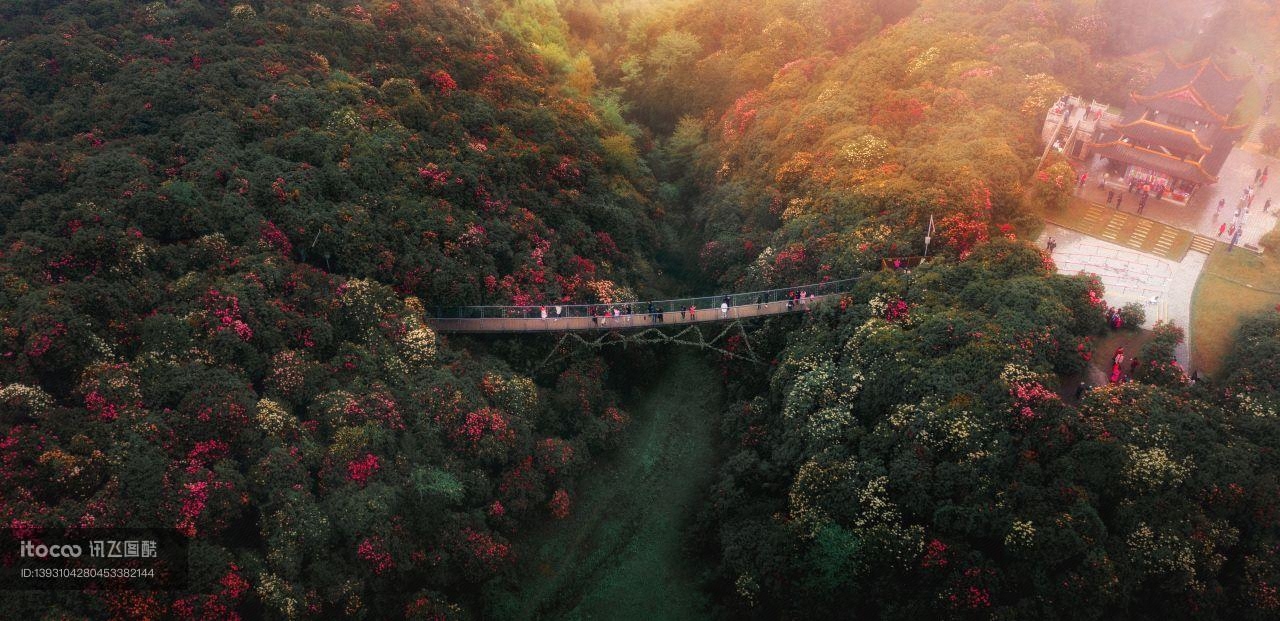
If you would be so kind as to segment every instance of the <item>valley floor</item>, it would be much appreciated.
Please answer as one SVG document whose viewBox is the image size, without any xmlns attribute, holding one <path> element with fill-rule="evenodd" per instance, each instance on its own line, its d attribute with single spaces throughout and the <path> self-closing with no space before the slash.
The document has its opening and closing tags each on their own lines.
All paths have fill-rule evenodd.
<svg viewBox="0 0 1280 621">
<path fill-rule="evenodd" d="M 653 390 L 629 407 L 634 420 L 623 444 L 613 456 L 583 478 L 576 494 L 573 514 L 564 521 L 549 524 L 526 546 L 525 571 L 529 574 L 516 592 L 489 593 L 489 618 L 682 620 L 707 618 L 707 600 L 697 587 L 696 576 L 683 552 L 685 527 L 694 515 L 716 469 L 713 442 L 715 423 L 722 405 L 721 382 L 711 365 L 693 351 L 674 351 Z"/>
</svg>

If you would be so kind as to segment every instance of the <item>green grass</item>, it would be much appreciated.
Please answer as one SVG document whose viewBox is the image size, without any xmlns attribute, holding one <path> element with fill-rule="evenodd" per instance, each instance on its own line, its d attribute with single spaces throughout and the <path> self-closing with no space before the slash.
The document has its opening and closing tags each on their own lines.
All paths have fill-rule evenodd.
<svg viewBox="0 0 1280 621">
<path fill-rule="evenodd" d="M 1237 249 L 1230 253 L 1221 245 L 1207 260 L 1193 295 L 1191 314 L 1191 350 L 1193 366 L 1203 373 L 1215 376 L 1221 369 L 1223 360 L 1230 348 L 1232 336 L 1244 316 L 1274 308 L 1280 303 L 1280 259 Z"/>
<path fill-rule="evenodd" d="M 577 491 L 572 515 L 563 522 L 552 523 L 533 536 L 523 563 L 524 580 L 513 590 L 494 588 L 487 594 L 488 618 L 541 619 L 679 620 L 708 618 L 707 604 L 683 551 L 685 527 L 699 505 L 716 469 L 712 439 L 721 404 L 720 380 L 711 366 L 692 352 L 672 352 L 671 361 L 650 392 L 629 407 L 634 420 L 624 443 L 610 460 L 585 477 Z"/>
</svg>

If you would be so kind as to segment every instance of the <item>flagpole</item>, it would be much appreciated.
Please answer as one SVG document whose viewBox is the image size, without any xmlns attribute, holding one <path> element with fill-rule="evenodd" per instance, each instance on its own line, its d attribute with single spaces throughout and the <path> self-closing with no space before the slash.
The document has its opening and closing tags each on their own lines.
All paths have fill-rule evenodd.
<svg viewBox="0 0 1280 621">
<path fill-rule="evenodd" d="M 922 262 L 927 260 L 929 244 L 934 233 L 935 232 L 934 221 L 932 214 L 930 216 L 929 223 L 925 238 L 924 254 L 922 258 Z"/>
</svg>

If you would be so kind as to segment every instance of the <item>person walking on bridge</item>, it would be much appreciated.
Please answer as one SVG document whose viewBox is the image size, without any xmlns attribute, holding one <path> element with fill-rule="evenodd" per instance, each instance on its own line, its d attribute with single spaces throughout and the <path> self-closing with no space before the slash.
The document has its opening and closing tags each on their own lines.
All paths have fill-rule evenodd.
<svg viewBox="0 0 1280 621">
<path fill-rule="evenodd" d="M 543 324 L 545 325 L 547 321 L 548 317 L 548 312 L 547 307 L 544 305 L 540 307 L 540 317 Z"/>
<path fill-rule="evenodd" d="M 728 297 L 726 296 L 724 302 L 723 300 L 720 307 L 721 313 L 721 318 L 727 318 L 729 309 Z"/>
</svg>

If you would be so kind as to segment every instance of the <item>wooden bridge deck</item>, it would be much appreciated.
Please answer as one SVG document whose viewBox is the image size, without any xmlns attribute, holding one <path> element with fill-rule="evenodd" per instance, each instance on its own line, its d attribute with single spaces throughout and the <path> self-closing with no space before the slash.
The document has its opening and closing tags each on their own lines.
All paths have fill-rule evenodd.
<svg viewBox="0 0 1280 621">
<path fill-rule="evenodd" d="M 596 317 L 578 316 L 554 318 L 554 307 L 548 307 L 549 317 L 467 318 L 425 318 L 426 325 L 439 333 L 465 333 L 584 332 L 610 330 L 626 330 L 701 323 L 712 323 L 801 312 L 825 300 L 840 297 L 841 293 L 809 296 L 803 304 L 797 303 L 789 311 L 786 300 L 730 306 L 726 313 L 719 307 L 697 309 L 694 317 L 690 318 L 687 313 L 683 320 L 679 310 L 653 314 L 639 313 L 614 317 Z M 647 303 L 632 304 L 636 308 L 647 308 Z M 538 308 L 532 308 L 531 313 L 539 313 Z M 655 319 L 661 314 L 661 322 Z"/>
</svg>

